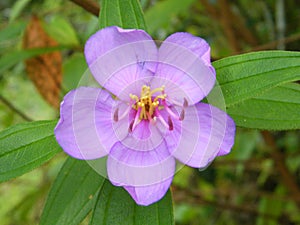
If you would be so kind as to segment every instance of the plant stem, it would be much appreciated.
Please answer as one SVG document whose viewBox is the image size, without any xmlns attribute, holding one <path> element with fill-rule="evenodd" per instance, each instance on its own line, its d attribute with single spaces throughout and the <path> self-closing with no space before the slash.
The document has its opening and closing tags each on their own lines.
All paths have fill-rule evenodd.
<svg viewBox="0 0 300 225">
<path fill-rule="evenodd" d="M 95 2 L 91 0 L 69 0 L 78 5 L 87 11 L 94 15 L 98 17 L 99 15 L 100 9 L 99 5 Z"/>
<path fill-rule="evenodd" d="M 279 149 L 278 149 L 273 136 L 269 131 L 263 131 L 261 132 L 266 144 L 271 148 L 270 155 L 273 159 L 276 166 L 278 172 L 281 176 L 280 177 L 285 185 L 287 189 L 293 197 L 294 201 L 296 202 L 298 207 L 300 208 L 300 191 L 299 187 L 296 182 L 296 178 L 294 176 L 289 170 L 285 163 L 285 157 L 280 153 Z"/>
<path fill-rule="evenodd" d="M 0 96 L 0 101 L 3 103 L 9 108 L 17 114 L 26 121 L 34 121 L 18 109 L 11 103 L 5 98 L 1 95 Z"/>
</svg>

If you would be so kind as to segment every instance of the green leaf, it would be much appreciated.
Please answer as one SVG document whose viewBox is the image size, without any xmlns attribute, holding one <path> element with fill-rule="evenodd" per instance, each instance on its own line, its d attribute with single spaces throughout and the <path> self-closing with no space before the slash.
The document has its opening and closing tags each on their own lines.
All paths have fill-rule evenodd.
<svg viewBox="0 0 300 225">
<path fill-rule="evenodd" d="M 35 122 L 20 124 L 11 127 L 1 132 L 0 133 L 0 182 L 5 181 L 23 174 L 34 169 L 47 161 L 51 158 L 58 152 L 61 150 L 54 137 L 54 133 L 53 131 L 57 121 L 37 121 Z"/>
<path fill-rule="evenodd" d="M 241 127 L 252 128 L 264 129 L 277 130 L 300 129 L 300 85 L 295 83 L 289 83 L 274 88 L 264 93 L 257 97 L 254 97 L 228 108 L 227 113 L 231 115 L 237 125 Z"/>
<path fill-rule="evenodd" d="M 29 58 L 34 57 L 38 55 L 55 51 L 66 49 L 68 47 L 62 46 L 58 46 L 56 47 L 38 48 L 23 50 L 19 50 L 13 51 L 1 56 L 0 61 L 0 78 L 3 71 L 4 71 L 10 68 L 19 62 L 20 62 Z"/>
<path fill-rule="evenodd" d="M 18 22 L 10 24 L 6 27 L 4 29 L 0 30 L 0 42 L 7 41 L 9 41 L 11 39 L 17 38 L 17 37 L 21 35 L 21 34 L 24 30 L 27 24 L 27 22 L 23 21 L 18 21 Z"/>
<path fill-rule="evenodd" d="M 87 69 L 88 67 L 86 63 L 85 58 L 83 55 L 84 54 L 74 54 L 74 55 L 66 60 L 65 61 L 63 65 L 63 72 L 64 70 L 63 79 L 63 85 L 64 89 L 68 91 L 72 89 L 74 89 L 78 87 L 78 84 L 84 73 Z"/>
<path fill-rule="evenodd" d="M 261 52 L 258 52 L 229 57 L 217 61 L 213 63 L 217 73 L 217 80 L 223 92 L 227 108 L 237 103 L 240 103 L 246 100 L 260 95 L 266 91 L 282 84 L 298 80 L 300 79 L 300 52 L 276 51 L 265 51 Z M 214 89 L 217 90 L 218 86 Z"/>
<path fill-rule="evenodd" d="M 106 181 L 103 186 L 99 193 L 98 200 L 92 215 L 91 225 L 102 225 L 106 224 L 123 225 L 153 225 L 158 224 L 169 225 L 174 224 L 172 200 L 170 191 L 165 195 L 163 199 L 158 202 L 146 207 L 137 205 L 134 201 L 124 189 L 120 187 L 116 187 L 112 185 L 109 181 Z"/>
<path fill-rule="evenodd" d="M 14 4 L 11 10 L 9 20 L 11 22 L 15 20 L 20 14 L 25 7 L 29 4 L 31 0 L 17 0 Z"/>
<path fill-rule="evenodd" d="M 104 28 L 110 26 L 118 26 L 124 28 L 146 29 L 146 27 L 144 19 L 142 10 L 140 4 L 138 0 L 101 0 L 101 8 L 99 18 L 100 28 Z"/>
<path fill-rule="evenodd" d="M 41 217 L 41 225 L 52 225 L 63 224 L 61 225 L 79 224 L 86 216 L 93 207 L 96 200 L 95 194 L 99 191 L 103 184 L 105 179 L 99 175 L 84 161 L 72 158 L 68 158 L 56 179 L 49 194 L 48 198 Z"/>
<path fill-rule="evenodd" d="M 164 0 L 166 1 L 161 1 L 156 3 L 153 7 L 146 11 L 145 15 L 145 19 L 148 29 L 149 33 L 152 34 L 159 29 L 167 28 L 170 24 L 175 15 L 176 16 L 184 13 L 188 13 L 188 9 L 190 8 L 192 3 L 196 1 L 194 0 Z"/>
<path fill-rule="evenodd" d="M 43 27 L 50 36 L 56 40 L 59 44 L 69 46 L 77 46 L 79 45 L 79 41 L 76 33 L 74 29 L 70 23 L 64 18 L 60 16 L 54 16 L 49 23 L 43 23 Z"/>
</svg>

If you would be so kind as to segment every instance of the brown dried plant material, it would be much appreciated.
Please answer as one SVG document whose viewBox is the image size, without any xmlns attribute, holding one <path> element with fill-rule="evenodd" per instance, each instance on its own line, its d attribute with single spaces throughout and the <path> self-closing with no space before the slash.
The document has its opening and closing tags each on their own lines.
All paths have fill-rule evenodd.
<svg viewBox="0 0 300 225">
<path fill-rule="evenodd" d="M 56 108 L 58 108 L 60 100 L 59 98 L 60 90 L 62 79 L 62 57 L 60 51 L 54 51 L 54 52 L 43 54 L 36 57 L 31 58 L 25 61 L 27 74 L 34 84 L 40 93 L 46 101 Z M 25 31 L 23 39 L 23 48 L 25 49 L 40 48 L 53 47 L 58 45 L 56 41 L 51 38 L 44 30 L 39 19 L 35 16 L 33 16 Z"/>
</svg>

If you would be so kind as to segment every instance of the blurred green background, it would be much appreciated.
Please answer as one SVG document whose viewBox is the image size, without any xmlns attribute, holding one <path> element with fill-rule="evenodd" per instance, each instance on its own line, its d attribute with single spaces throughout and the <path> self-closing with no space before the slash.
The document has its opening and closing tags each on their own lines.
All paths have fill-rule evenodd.
<svg viewBox="0 0 300 225">
<path fill-rule="evenodd" d="M 282 224 L 287 225 L 300 224 L 300 131 L 271 132 L 242 129 L 238 129 L 234 148 L 228 156 L 218 158 L 204 172 L 185 167 L 176 174 L 172 187 L 173 192 L 175 220 L 177 225 L 219 224 L 270 225 Z M 72 1 L 62 0 L 1 0 L 0 6 L 0 131 L 14 124 L 28 121 L 54 119 L 58 117 L 58 108 L 49 103 L 49 98 L 41 95 L 42 85 L 33 84 L 35 79 L 27 75 L 25 60 L 28 46 L 24 45 L 24 37 L 34 31 L 24 31 L 34 15 L 38 17 L 44 32 L 56 42 L 61 51 L 62 62 L 60 75 L 59 94 L 54 96 L 59 101 L 66 92 L 76 87 L 81 76 L 87 68 L 83 54 L 84 44 L 88 37 L 98 29 L 98 18 Z M 211 44 L 212 59 L 217 60 L 227 56 L 253 51 L 275 49 L 299 51 L 300 47 L 300 2 L 292 0 L 234 0 L 142 0 L 141 4 L 144 11 L 149 33 L 157 40 L 164 40 L 169 34 L 179 31 L 185 31 L 204 38 Z M 19 178 L 0 184 L 0 225 L 18 225 L 37 224 L 49 189 L 66 156 L 61 153 L 45 165 Z"/>
</svg>

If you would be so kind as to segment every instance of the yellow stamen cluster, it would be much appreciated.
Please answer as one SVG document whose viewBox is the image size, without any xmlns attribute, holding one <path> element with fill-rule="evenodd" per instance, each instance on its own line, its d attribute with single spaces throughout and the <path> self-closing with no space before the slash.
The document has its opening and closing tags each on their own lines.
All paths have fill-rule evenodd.
<svg viewBox="0 0 300 225">
<path fill-rule="evenodd" d="M 153 118 L 153 113 L 154 115 L 155 110 L 159 105 L 160 104 L 159 99 L 164 99 L 166 98 L 166 94 L 164 94 L 164 86 L 151 90 L 150 86 L 143 85 L 141 92 L 140 99 L 137 95 L 130 94 L 130 98 L 134 100 L 135 100 L 135 104 L 133 106 L 134 109 L 138 110 L 140 109 L 139 119 L 141 120 L 144 119 L 148 119 Z M 155 98 L 152 97 L 153 93 L 154 94 L 158 92 L 160 92 L 163 94 L 155 96 Z"/>
</svg>

